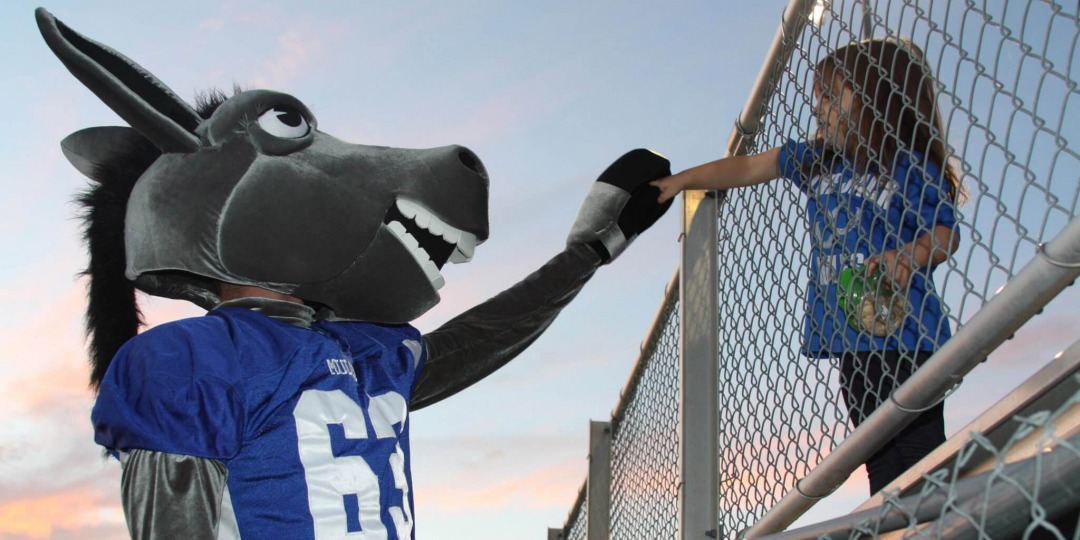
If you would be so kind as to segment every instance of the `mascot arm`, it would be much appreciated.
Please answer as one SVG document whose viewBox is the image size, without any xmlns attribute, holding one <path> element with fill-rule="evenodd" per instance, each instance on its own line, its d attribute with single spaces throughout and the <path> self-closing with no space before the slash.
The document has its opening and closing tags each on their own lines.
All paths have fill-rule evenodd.
<svg viewBox="0 0 1080 540">
<path fill-rule="evenodd" d="M 475 383 L 506 364 L 537 339 L 567 304 L 575 297 L 601 264 L 601 259 L 593 249 L 584 245 L 571 245 L 535 272 L 509 289 L 458 316 L 425 336 L 427 358 L 416 384 L 410 407 L 415 410 L 442 400 Z"/>
<path fill-rule="evenodd" d="M 593 185 L 580 210 L 567 241 L 568 248 L 525 279 L 504 292 L 458 316 L 430 334 L 425 335 L 427 359 L 418 379 L 411 402 L 411 408 L 415 410 L 444 399 L 475 383 L 506 364 L 537 339 L 594 274 L 599 266 L 611 262 L 642 232 L 651 226 L 670 207 L 671 203 L 657 204 L 658 188 L 648 185 L 650 181 L 671 175 L 668 159 L 648 150 L 638 148 L 622 156 L 604 171 Z"/>
<path fill-rule="evenodd" d="M 216 460 L 145 450 L 134 450 L 125 456 L 121 481 L 121 499 L 132 540 L 154 540 L 180 538 L 217 538 L 222 506 L 228 472 L 221 462 Z"/>
</svg>

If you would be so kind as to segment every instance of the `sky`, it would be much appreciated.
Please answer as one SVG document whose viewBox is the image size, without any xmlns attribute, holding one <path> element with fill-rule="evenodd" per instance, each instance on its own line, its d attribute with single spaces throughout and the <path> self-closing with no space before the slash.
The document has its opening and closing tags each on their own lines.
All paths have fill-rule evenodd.
<svg viewBox="0 0 1080 540">
<path fill-rule="evenodd" d="M 490 237 L 470 264 L 447 267 L 441 303 L 414 324 L 424 332 L 517 282 L 559 252 L 590 182 L 613 160 L 630 149 L 647 146 L 667 156 L 677 170 L 720 157 L 788 2 L 779 0 L 640 2 L 610 1 L 470 2 L 264 1 L 56 1 L 45 6 L 69 26 L 128 55 L 186 98 L 210 88 L 269 88 L 293 94 L 309 106 L 324 131 L 349 142 L 416 148 L 463 144 L 479 154 L 491 177 Z M 0 5 L 0 29 L 4 42 L 0 90 L 8 109 L 0 144 L 7 194 L 0 201 L 0 244 L 6 255 L 0 270 L 0 364 L 3 368 L 0 409 L 0 539 L 117 539 L 126 535 L 118 497 L 119 467 L 93 445 L 82 316 L 85 283 L 77 276 L 86 264 L 73 197 L 87 183 L 61 156 L 58 141 L 79 128 L 123 123 L 74 79 L 45 46 L 33 21 L 34 1 L 9 0 Z M 465 392 L 411 416 L 414 489 L 417 537 L 447 539 L 542 538 L 547 528 L 563 525 L 587 471 L 588 420 L 608 420 L 679 261 L 679 228 L 676 208 L 598 274 L 541 339 L 511 364 Z M 958 428 L 1016 383 L 1015 361 L 987 367 L 984 382 L 996 391 L 954 398 L 949 428 Z M 203 313 L 188 304 L 141 297 L 149 325 Z M 860 502 L 865 479 L 855 473 L 848 498 L 821 512 L 842 513 Z M 1048 319 L 1067 328 L 1077 319 Z M 1035 339 L 1042 349 L 1058 345 Z"/>
</svg>

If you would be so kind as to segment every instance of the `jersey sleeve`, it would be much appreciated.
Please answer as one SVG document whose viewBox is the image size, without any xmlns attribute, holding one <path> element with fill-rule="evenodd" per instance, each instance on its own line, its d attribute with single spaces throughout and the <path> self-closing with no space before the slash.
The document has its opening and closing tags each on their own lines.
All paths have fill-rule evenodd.
<svg viewBox="0 0 1080 540">
<path fill-rule="evenodd" d="M 822 158 L 820 149 L 806 141 L 798 141 L 790 138 L 780 149 L 778 157 L 778 168 L 780 176 L 791 181 L 805 193 L 809 188 L 809 178 L 805 171 L 814 160 Z"/>
<path fill-rule="evenodd" d="M 243 441 L 245 396 L 239 383 L 242 379 L 235 349 L 226 332 L 215 328 L 212 320 L 204 318 L 176 322 L 146 331 L 124 345 L 114 359 L 103 381 L 92 414 L 96 442 L 113 451 L 147 450 L 215 459 L 227 459 L 236 455 Z"/>
<path fill-rule="evenodd" d="M 956 206 L 948 191 L 945 177 L 940 167 L 932 161 L 916 154 L 902 157 L 897 170 L 904 194 L 910 208 L 904 218 L 912 228 L 919 230 L 929 230 L 938 225 L 956 229 L 957 221 Z"/>
</svg>

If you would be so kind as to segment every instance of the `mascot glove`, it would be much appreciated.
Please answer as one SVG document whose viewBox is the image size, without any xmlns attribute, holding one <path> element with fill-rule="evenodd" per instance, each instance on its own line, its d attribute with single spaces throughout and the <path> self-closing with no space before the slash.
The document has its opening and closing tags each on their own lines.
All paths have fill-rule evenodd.
<svg viewBox="0 0 1080 540">
<path fill-rule="evenodd" d="M 637 149 L 624 154 L 604 171 L 593 185 L 581 208 L 567 240 L 567 245 L 584 244 L 593 249 L 604 264 L 611 262 L 640 234 L 658 220 L 672 204 L 671 200 L 658 204 L 659 189 L 648 184 L 652 181 L 671 175 L 670 164 L 666 158 L 650 150 Z"/>
</svg>

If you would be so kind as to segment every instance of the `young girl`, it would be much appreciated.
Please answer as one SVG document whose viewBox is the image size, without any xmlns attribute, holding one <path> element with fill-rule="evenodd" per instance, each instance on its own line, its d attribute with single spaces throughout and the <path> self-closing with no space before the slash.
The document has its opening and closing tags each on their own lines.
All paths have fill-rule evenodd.
<svg viewBox="0 0 1080 540">
<path fill-rule="evenodd" d="M 948 161 L 944 127 L 937 110 L 935 82 L 917 47 L 890 40 L 868 40 L 840 48 L 815 66 L 814 94 L 818 132 L 812 141 L 789 141 L 784 145 L 755 155 L 730 157 L 701 165 L 652 183 L 661 190 L 660 201 L 668 200 L 684 189 L 731 189 L 764 183 L 782 176 L 795 184 L 807 197 L 811 251 L 803 354 L 816 358 L 840 357 L 842 392 L 853 423 L 857 426 L 952 335 L 931 275 L 959 246 L 955 205 L 961 190 L 960 180 Z M 867 462 L 871 493 L 876 493 L 945 440 L 942 403 L 927 410 Z M 861 310 L 842 303 L 849 285 L 852 272 L 870 292 L 870 317 L 878 307 L 872 298 L 895 287 L 891 324 L 861 324 Z"/>
</svg>

